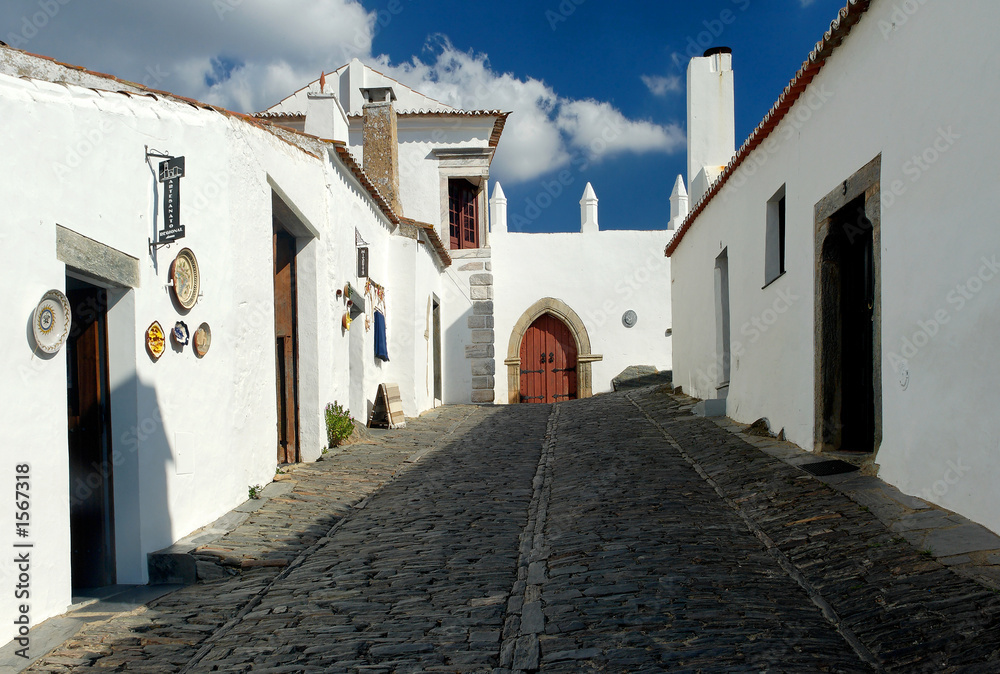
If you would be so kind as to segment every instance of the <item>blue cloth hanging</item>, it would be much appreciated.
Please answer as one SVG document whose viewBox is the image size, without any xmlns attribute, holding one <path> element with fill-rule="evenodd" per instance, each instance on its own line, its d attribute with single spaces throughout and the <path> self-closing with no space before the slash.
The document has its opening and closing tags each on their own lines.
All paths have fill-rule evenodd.
<svg viewBox="0 0 1000 674">
<path fill-rule="evenodd" d="M 375 332 L 374 339 L 374 347 L 375 357 L 387 362 L 389 361 L 387 348 L 386 329 L 385 317 L 380 311 L 374 311 L 374 328 Z"/>
</svg>

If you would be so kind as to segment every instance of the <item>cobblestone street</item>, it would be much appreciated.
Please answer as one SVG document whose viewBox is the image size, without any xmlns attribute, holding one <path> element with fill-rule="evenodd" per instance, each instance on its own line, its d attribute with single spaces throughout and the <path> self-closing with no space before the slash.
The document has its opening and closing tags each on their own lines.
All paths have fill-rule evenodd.
<svg viewBox="0 0 1000 674">
<path fill-rule="evenodd" d="M 135 611 L 95 623 L 33 665 L 29 671 L 60 672 L 95 667 L 110 671 L 173 672 L 587 672 L 867 672 L 994 672 L 1000 665 L 1000 597 L 985 583 L 959 574 L 893 531 L 868 507 L 709 419 L 690 415 L 690 400 L 647 388 L 558 404 L 441 408 L 369 442 L 349 446 L 315 464 L 296 466 L 287 477 L 288 492 L 265 503 L 233 532 L 195 552 L 202 573 L 219 577 L 179 590 Z"/>
</svg>

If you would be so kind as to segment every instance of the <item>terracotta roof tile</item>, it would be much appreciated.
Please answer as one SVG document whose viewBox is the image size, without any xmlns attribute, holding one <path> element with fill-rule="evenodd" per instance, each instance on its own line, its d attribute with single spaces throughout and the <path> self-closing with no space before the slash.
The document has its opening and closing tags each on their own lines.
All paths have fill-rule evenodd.
<svg viewBox="0 0 1000 674">
<path fill-rule="evenodd" d="M 421 222 L 408 218 L 402 218 L 401 221 L 406 224 L 416 227 L 424 231 L 430 240 L 433 247 L 443 266 L 448 268 L 452 263 L 452 259 L 448 251 L 433 225 Z"/>
</svg>

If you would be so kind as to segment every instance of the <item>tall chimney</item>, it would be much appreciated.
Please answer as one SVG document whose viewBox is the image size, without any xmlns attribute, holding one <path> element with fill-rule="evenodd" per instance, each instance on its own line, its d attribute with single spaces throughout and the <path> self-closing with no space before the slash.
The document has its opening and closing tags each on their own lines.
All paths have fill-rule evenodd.
<svg viewBox="0 0 1000 674">
<path fill-rule="evenodd" d="M 682 176 L 678 175 L 671 195 L 669 199 L 670 203 L 670 221 L 668 225 L 668 229 L 677 229 L 689 213 L 689 199 L 688 194 L 685 188 Z"/>
<path fill-rule="evenodd" d="M 393 103 L 396 97 L 391 87 L 361 88 L 366 102 L 363 106 L 363 169 L 397 215 L 403 216 L 399 192 L 399 180 L 397 118 Z"/>
<path fill-rule="evenodd" d="M 598 199 L 594 190 L 590 182 L 588 182 L 580 202 L 581 208 L 581 232 L 586 233 L 595 233 L 599 231 L 598 214 Z"/>
<path fill-rule="evenodd" d="M 732 54 L 730 48 L 721 47 L 707 50 L 704 56 L 690 59 L 687 76 L 688 133 L 688 185 L 691 203 L 696 205 L 734 155 L 735 143 L 734 83 L 732 65 Z"/>
</svg>

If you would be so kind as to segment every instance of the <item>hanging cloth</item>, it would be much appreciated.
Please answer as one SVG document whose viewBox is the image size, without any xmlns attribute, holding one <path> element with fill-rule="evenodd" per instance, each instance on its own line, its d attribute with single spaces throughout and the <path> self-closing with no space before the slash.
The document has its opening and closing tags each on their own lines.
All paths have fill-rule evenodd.
<svg viewBox="0 0 1000 674">
<path fill-rule="evenodd" d="M 387 346 L 385 316 L 379 311 L 374 311 L 374 327 L 375 331 L 374 340 L 374 347 L 375 357 L 387 362 L 389 361 Z"/>
</svg>

